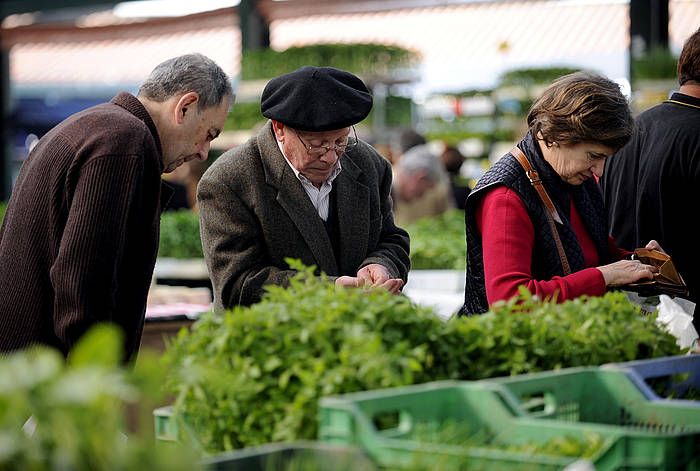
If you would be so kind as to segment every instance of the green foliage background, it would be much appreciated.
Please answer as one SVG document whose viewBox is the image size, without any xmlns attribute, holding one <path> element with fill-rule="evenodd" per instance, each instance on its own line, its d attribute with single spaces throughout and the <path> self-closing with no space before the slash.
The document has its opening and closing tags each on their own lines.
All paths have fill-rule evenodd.
<svg viewBox="0 0 700 471">
<path fill-rule="evenodd" d="M 452 209 L 437 217 L 425 218 L 405 227 L 410 237 L 410 256 L 412 269 L 447 269 L 464 270 L 466 266 L 466 241 L 464 212 L 457 209 Z"/>
<path fill-rule="evenodd" d="M 662 48 L 654 48 L 642 56 L 637 58 L 632 58 L 632 81 L 640 79 L 677 79 L 677 58 L 669 50 Z"/>
<path fill-rule="evenodd" d="M 398 46 L 370 43 L 359 43 L 345 44 L 317 44 L 298 47 L 291 47 L 283 51 L 276 51 L 269 48 L 253 51 L 245 51 L 242 60 L 241 68 L 243 80 L 267 79 L 290 72 L 305 65 L 330 66 L 350 71 L 361 76 L 387 75 L 391 70 L 415 67 L 420 59 L 419 53 Z"/>
<path fill-rule="evenodd" d="M 499 86 L 521 86 L 528 87 L 535 84 L 548 84 L 561 76 L 576 72 L 582 69 L 578 68 L 565 66 L 560 66 L 556 67 L 542 67 L 515 69 L 504 73 L 501 77 L 499 82 Z"/>
<path fill-rule="evenodd" d="M 204 258 L 202 247 L 200 234 L 199 215 L 195 211 L 186 210 L 169 211 L 162 214 L 160 224 L 160 239 L 158 256 L 175 258 L 179 259 L 200 258 Z"/>
</svg>

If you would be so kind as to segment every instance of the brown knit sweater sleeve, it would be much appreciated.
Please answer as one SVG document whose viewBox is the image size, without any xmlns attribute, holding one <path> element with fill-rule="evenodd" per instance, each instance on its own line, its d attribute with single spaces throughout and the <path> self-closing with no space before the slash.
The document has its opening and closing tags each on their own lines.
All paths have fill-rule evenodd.
<svg viewBox="0 0 700 471">
<path fill-rule="evenodd" d="M 123 253 L 130 215 L 139 209 L 132 206 L 139 200 L 140 183 L 143 171 L 143 157 L 135 155 L 104 155 L 92 159 L 84 164 L 77 175 L 69 211 L 58 254 L 50 270 L 50 278 L 55 294 L 53 311 L 55 334 L 67 348 L 71 348 L 81 335 L 96 322 L 113 320 L 119 313 L 114 312 L 119 267 L 123 260 Z"/>
</svg>

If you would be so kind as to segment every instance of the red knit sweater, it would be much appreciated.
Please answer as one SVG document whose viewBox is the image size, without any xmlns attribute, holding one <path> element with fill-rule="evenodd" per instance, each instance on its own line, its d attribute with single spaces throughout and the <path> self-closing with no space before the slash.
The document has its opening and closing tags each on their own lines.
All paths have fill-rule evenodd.
<svg viewBox="0 0 700 471">
<path fill-rule="evenodd" d="M 544 298 L 557 294 L 557 301 L 572 299 L 582 295 L 601 295 L 605 293 L 606 287 L 602 273 L 596 267 L 600 262 L 595 246 L 572 201 L 570 212 L 572 226 L 583 252 L 586 268 L 570 275 L 561 277 L 557 276 L 549 280 L 535 280 L 531 272 L 532 254 L 535 237 L 535 231 L 524 204 L 517 194 L 507 187 L 503 186 L 490 190 L 480 203 L 476 213 L 477 226 L 482 236 L 485 284 L 488 303 L 509 299 L 517 294 L 519 286 L 524 285 L 532 293 Z M 611 253 L 618 257 L 622 255 L 611 244 Z"/>
</svg>

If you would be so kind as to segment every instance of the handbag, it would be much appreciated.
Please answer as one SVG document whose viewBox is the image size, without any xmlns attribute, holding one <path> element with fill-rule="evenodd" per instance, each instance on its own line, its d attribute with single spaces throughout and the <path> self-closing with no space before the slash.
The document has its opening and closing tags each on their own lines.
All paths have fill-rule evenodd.
<svg viewBox="0 0 700 471">
<path fill-rule="evenodd" d="M 653 279 L 648 280 L 644 280 L 623 286 L 624 288 L 637 292 L 641 295 L 650 296 L 665 294 L 673 296 L 688 296 L 688 288 L 669 255 L 654 249 L 638 248 L 633 253 L 632 258 L 640 261 L 645 264 L 654 266 L 658 268 L 658 272 L 654 274 Z"/>
</svg>

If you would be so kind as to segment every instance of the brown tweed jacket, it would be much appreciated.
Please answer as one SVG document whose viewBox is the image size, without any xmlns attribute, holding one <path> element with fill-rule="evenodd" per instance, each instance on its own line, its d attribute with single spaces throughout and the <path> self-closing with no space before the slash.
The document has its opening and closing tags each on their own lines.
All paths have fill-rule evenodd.
<svg viewBox="0 0 700 471">
<path fill-rule="evenodd" d="M 227 152 L 217 159 L 203 176 L 198 187 L 202 243 L 214 290 L 215 306 L 219 309 L 255 303 L 260 299 L 265 284 L 285 285 L 292 273 L 284 259 L 289 257 L 298 259 L 333 277 L 344 275 L 354 276 L 359 268 L 372 263 L 383 264 L 393 276 L 406 280 L 409 268 L 409 240 L 406 232 L 394 224 L 390 194 L 392 175 L 390 164 L 364 141 L 342 158 L 342 171 L 334 181 L 341 256 L 336 260 L 331 242 L 322 220 L 280 151 L 269 121 L 256 135 L 243 145 Z"/>
</svg>

